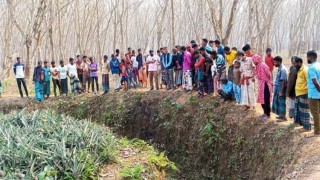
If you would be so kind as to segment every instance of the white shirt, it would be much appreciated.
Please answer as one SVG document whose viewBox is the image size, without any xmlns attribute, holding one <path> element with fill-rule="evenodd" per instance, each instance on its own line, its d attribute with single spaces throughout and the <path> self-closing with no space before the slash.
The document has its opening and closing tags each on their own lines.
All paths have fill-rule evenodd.
<svg viewBox="0 0 320 180">
<path fill-rule="evenodd" d="M 14 68 L 16 72 L 15 76 L 17 77 L 15 78 L 24 78 L 25 77 L 24 72 L 24 64 L 20 63 L 21 64 L 16 63 L 14 66 Z"/>
<path fill-rule="evenodd" d="M 69 76 L 72 77 L 78 77 L 77 74 L 77 67 L 75 63 L 73 65 L 69 64 L 67 66 L 67 71 L 69 72 Z"/>
<path fill-rule="evenodd" d="M 134 56 L 132 57 L 131 58 L 132 63 L 133 61 L 133 66 L 134 68 L 138 68 L 138 63 L 135 56 Z"/>
<path fill-rule="evenodd" d="M 58 69 L 58 70 L 60 74 L 60 79 L 66 79 L 67 77 L 67 67 L 66 66 L 62 67 L 60 66 Z"/>
<path fill-rule="evenodd" d="M 58 80 L 59 78 L 58 68 L 56 67 L 51 67 L 50 70 L 52 78 Z"/>
<path fill-rule="evenodd" d="M 151 71 L 157 71 L 158 69 L 158 62 L 159 64 L 157 57 L 155 56 L 151 57 L 150 54 L 147 58 L 148 68 L 149 73 Z M 152 61 L 156 60 L 155 61 L 155 62 Z"/>
<path fill-rule="evenodd" d="M 214 77 L 217 73 L 217 69 L 215 61 L 211 67 L 212 76 Z"/>
</svg>

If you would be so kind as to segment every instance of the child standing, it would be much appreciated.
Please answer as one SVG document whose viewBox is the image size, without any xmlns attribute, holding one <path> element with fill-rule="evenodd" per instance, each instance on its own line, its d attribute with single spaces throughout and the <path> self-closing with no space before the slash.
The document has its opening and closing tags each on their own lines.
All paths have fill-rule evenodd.
<svg viewBox="0 0 320 180">
<path fill-rule="evenodd" d="M 240 105 L 241 101 L 241 88 L 240 83 L 241 75 L 240 68 L 241 64 L 240 66 L 240 61 L 236 60 L 233 65 L 233 90 L 236 101 L 236 104 L 239 105 Z"/>
<path fill-rule="evenodd" d="M 130 87 L 132 84 L 135 89 L 136 87 L 136 83 L 134 79 L 133 65 L 129 62 L 127 62 L 126 70 L 128 77 L 128 89 L 130 89 Z"/>
<path fill-rule="evenodd" d="M 146 87 L 147 87 L 147 74 L 146 65 L 147 67 L 146 63 L 143 63 L 143 65 L 139 70 L 139 81 L 143 88 Z"/>
</svg>

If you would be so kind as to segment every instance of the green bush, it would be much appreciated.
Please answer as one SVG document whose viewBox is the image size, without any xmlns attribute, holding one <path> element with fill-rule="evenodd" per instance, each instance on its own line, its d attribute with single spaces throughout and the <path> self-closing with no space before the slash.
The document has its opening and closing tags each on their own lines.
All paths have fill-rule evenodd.
<svg viewBox="0 0 320 180">
<path fill-rule="evenodd" d="M 97 179 L 99 166 L 104 163 L 114 160 L 117 146 L 117 142 L 114 136 L 105 128 L 87 121 L 77 121 L 72 118 L 50 112 L 37 112 L 30 114 L 23 111 L 22 112 L 9 115 L 0 115 L 0 171 L 4 173 L 3 179 L 37 179 L 41 180 L 46 179 Z"/>
</svg>

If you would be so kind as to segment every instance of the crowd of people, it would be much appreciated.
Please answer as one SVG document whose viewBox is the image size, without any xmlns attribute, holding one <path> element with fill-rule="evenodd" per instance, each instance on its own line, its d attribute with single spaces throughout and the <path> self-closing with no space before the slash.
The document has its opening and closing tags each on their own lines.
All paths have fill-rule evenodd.
<svg viewBox="0 0 320 180">
<path fill-rule="evenodd" d="M 82 56 L 78 55 L 74 58 L 70 58 L 67 66 L 62 59 L 57 67 L 53 60 L 50 67 L 48 61 L 40 62 L 34 70 L 33 78 L 36 100 L 41 101 L 50 96 L 50 85 L 52 80 L 54 96 L 68 94 L 68 86 L 73 94 L 90 92 L 90 86 L 92 93 L 99 93 L 98 71 L 100 67 L 101 71 L 103 93 L 108 93 L 110 89 L 109 78 L 112 77 L 114 91 L 127 91 L 132 88 L 149 88 L 153 90 L 165 89 L 169 91 L 180 89 L 186 92 L 197 91 L 200 99 L 206 96 L 219 97 L 225 101 L 230 100 L 235 100 L 237 105 L 243 106 L 244 110 L 255 109 L 257 103 L 261 104 L 264 112 L 261 116 L 262 122 L 267 122 L 271 117 L 271 111 L 277 115 L 277 122 L 287 121 L 287 108 L 289 117 L 294 119 L 295 124 L 302 127 L 307 131 L 311 131 L 311 121 L 313 117 L 315 134 L 320 134 L 320 64 L 317 60 L 317 54 L 314 50 L 307 53 L 307 62 L 310 66 L 305 65 L 302 57 L 294 56 L 291 60 L 291 66 L 289 70 L 285 66 L 281 56 L 273 57 L 271 48 L 266 49 L 266 55 L 264 59 L 252 51 L 249 44 L 245 45 L 242 50 L 232 47 L 223 46 L 219 40 L 211 41 L 203 38 L 201 44 L 192 41 L 185 46 L 175 46 L 171 51 L 166 47 L 161 48 L 155 52 L 151 50 L 145 56 L 140 48 L 136 51 L 129 48 L 126 53 L 121 53 L 119 49 L 110 58 L 105 54 L 101 68 L 93 57 Z M 24 76 L 24 65 L 18 57 L 17 62 L 13 67 L 21 97 L 23 97 L 22 85 L 28 97 L 28 92 Z"/>
</svg>

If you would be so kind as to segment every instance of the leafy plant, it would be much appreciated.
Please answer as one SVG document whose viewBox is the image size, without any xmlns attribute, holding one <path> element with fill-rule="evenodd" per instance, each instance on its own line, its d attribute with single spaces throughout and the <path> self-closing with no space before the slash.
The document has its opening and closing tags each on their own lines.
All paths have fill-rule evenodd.
<svg viewBox="0 0 320 180">
<path fill-rule="evenodd" d="M 173 161 L 172 163 L 167 157 L 164 152 L 161 152 L 159 155 L 153 154 L 148 157 L 148 162 L 153 164 L 157 166 L 159 168 L 157 169 L 164 170 L 171 170 L 178 171 L 178 169 L 175 165 Z"/>
<path fill-rule="evenodd" d="M 137 165 L 133 167 L 125 167 L 125 168 L 121 170 L 120 175 L 122 177 L 126 179 L 135 180 L 141 180 L 142 178 L 142 172 L 143 174 L 146 170 L 143 166 L 139 165 Z"/>
</svg>

